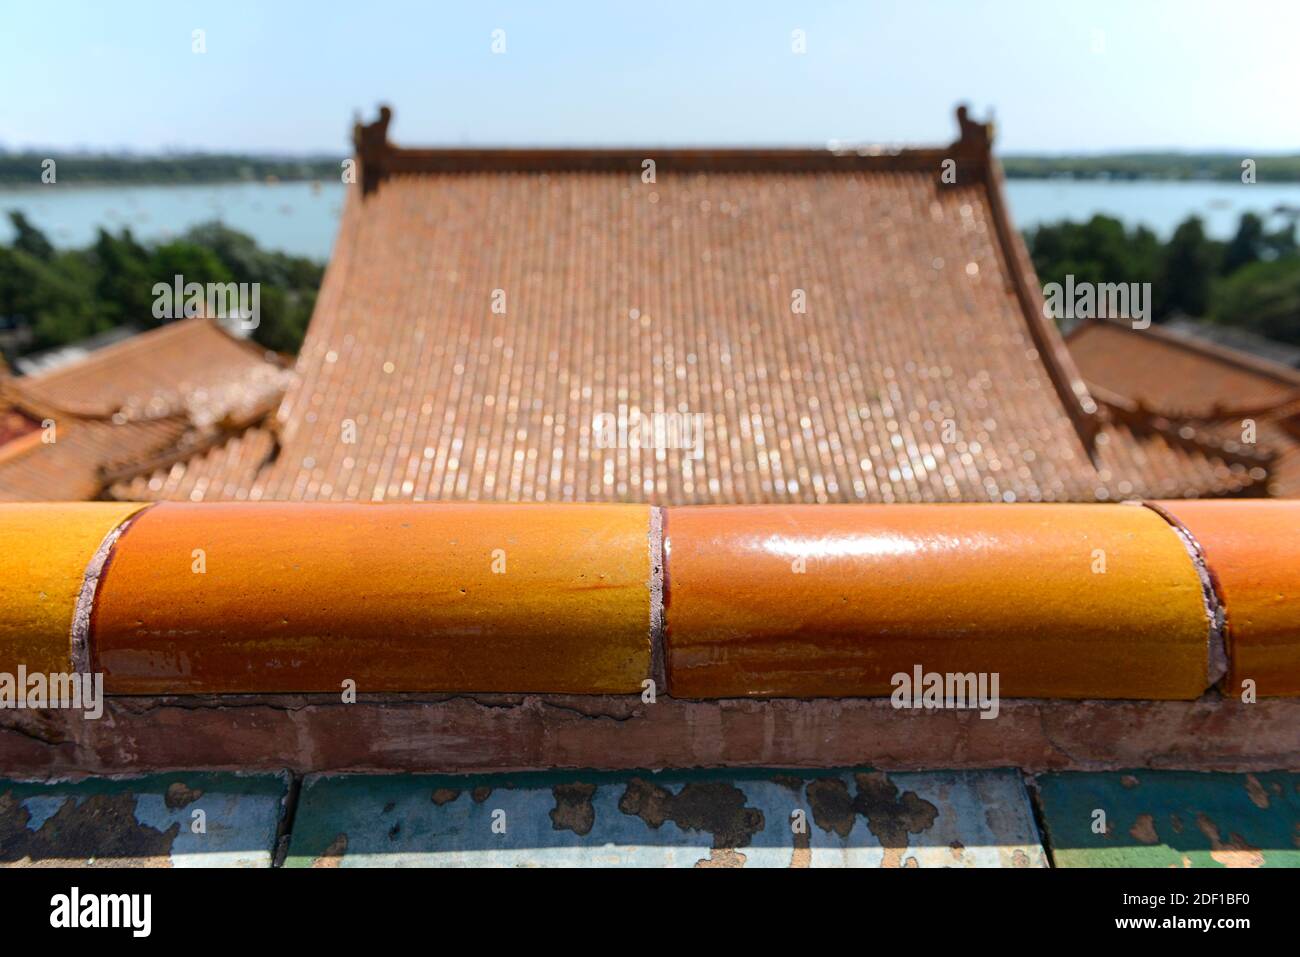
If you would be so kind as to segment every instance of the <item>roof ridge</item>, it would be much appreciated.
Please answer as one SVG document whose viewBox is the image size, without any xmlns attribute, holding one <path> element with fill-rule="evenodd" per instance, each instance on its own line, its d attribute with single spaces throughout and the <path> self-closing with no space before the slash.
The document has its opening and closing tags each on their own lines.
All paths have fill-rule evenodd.
<svg viewBox="0 0 1300 957">
<path fill-rule="evenodd" d="M 362 196 L 371 194 L 390 175 L 444 172 L 575 171 L 640 172 L 647 158 L 681 171 L 726 171 L 787 170 L 791 171 L 914 170 L 934 171 L 938 176 L 942 162 L 955 156 L 984 165 L 991 156 L 992 124 L 972 121 L 963 105 L 957 111 L 960 136 L 950 144 L 927 146 L 858 145 L 853 147 L 685 147 L 663 146 L 583 147 L 400 147 L 388 139 L 388 129 L 394 112 L 384 104 L 377 119 L 368 124 L 355 123 L 353 138 L 355 154 L 361 166 Z"/>
<path fill-rule="evenodd" d="M 80 409 L 74 406 L 68 406 L 31 394 L 22 383 L 23 377 L 10 377 L 0 384 L 0 396 L 12 404 L 40 418 L 47 418 L 56 415 L 64 415 L 70 418 L 91 421 L 110 421 L 117 410 Z"/>
</svg>

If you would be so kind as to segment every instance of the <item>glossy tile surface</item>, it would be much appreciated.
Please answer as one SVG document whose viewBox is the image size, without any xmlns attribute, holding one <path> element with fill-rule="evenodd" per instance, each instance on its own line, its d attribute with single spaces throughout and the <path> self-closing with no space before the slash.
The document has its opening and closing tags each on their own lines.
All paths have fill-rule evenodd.
<svg viewBox="0 0 1300 957">
<path fill-rule="evenodd" d="M 1017 697 L 1196 698 L 1207 688 L 1208 621 L 1200 582 L 1186 547 L 1164 520 L 1150 510 L 1134 506 L 1029 505 L 1025 506 L 947 505 L 862 508 L 836 506 L 670 509 L 666 511 L 668 667 L 671 692 L 683 697 L 890 695 L 896 673 L 998 673 L 1000 695 Z"/>
</svg>

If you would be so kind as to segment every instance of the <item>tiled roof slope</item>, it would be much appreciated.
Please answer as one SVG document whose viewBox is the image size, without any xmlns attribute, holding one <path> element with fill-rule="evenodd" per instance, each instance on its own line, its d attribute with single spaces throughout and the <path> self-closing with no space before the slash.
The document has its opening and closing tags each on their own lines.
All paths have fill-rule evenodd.
<svg viewBox="0 0 1300 957">
<path fill-rule="evenodd" d="M 1114 423 L 1089 397 L 1055 328 L 1043 318 L 1037 279 L 1004 209 L 987 127 L 962 119 L 962 137 L 948 148 L 894 152 L 777 150 L 406 150 L 387 142 L 387 112 L 356 133 L 362 180 L 347 198 L 340 233 L 290 389 L 277 415 L 281 452 L 248 484 L 243 454 L 200 464 L 202 489 L 178 471 L 170 476 L 178 496 L 192 499 L 594 501 L 690 503 L 1078 500 L 1232 494 L 1258 487 L 1259 467 L 1183 440 L 1141 419 Z M 592 425 L 598 414 L 702 413 L 702 452 L 598 448 Z M 956 183 L 941 181 L 945 159 L 955 160 Z M 655 160 L 654 182 L 643 177 L 645 159 Z M 156 474 L 154 495 L 171 497 Z M 791 309 L 801 289 L 807 313 Z"/>
<path fill-rule="evenodd" d="M 177 321 L 99 351 L 82 361 L 41 375 L 0 379 L 0 419 L 28 423 L 28 428 L 0 446 L 0 500 L 74 500 L 100 497 L 115 482 L 168 465 L 225 442 L 264 419 L 281 397 L 289 374 L 273 356 L 225 332 L 218 323 L 204 318 Z M 48 420 L 53 422 L 52 443 L 40 425 Z"/>
<path fill-rule="evenodd" d="M 1069 347 L 1090 386 L 1099 395 L 1112 393 L 1176 424 L 1177 429 L 1222 442 L 1229 450 L 1241 451 L 1244 419 L 1255 422 L 1257 450 L 1271 455 L 1269 493 L 1278 497 L 1300 497 L 1300 371 L 1208 341 L 1156 326 L 1136 331 L 1126 324 L 1101 319 L 1080 324 L 1068 336 Z"/>
<path fill-rule="evenodd" d="M 1300 371 L 1204 340 L 1156 326 L 1137 331 L 1127 324 L 1108 320 L 1088 320 L 1072 330 L 1067 339 L 1071 354 L 1090 385 L 1096 385 L 1167 413 L 1188 418 L 1207 418 L 1233 410 L 1272 407 L 1300 396 Z"/>
</svg>

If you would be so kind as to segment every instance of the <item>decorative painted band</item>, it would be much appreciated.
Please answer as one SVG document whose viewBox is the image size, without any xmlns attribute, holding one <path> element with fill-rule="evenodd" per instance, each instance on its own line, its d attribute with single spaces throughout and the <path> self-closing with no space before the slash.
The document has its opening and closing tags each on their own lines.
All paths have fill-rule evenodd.
<svg viewBox="0 0 1300 957">
<path fill-rule="evenodd" d="M 641 505 L 451 504 L 161 504 L 150 508 L 112 503 L 0 505 L 0 672 L 97 670 L 110 694 L 328 692 L 642 694 L 648 679 L 677 698 L 890 696 L 936 676 L 968 675 L 984 693 L 1005 697 L 1195 699 L 1219 678 L 1216 619 L 1226 613 L 1233 689 L 1250 677 L 1259 695 L 1300 695 L 1300 502 L 1241 502 L 1120 505 L 727 506 L 659 509 Z"/>
</svg>

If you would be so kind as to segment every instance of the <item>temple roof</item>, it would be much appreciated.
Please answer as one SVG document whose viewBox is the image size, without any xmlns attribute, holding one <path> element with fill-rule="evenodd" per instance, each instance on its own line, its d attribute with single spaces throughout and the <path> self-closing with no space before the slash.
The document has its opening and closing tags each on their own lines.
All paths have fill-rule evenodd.
<svg viewBox="0 0 1300 957">
<path fill-rule="evenodd" d="M 266 427 L 112 487 L 123 498 L 353 500 L 625 501 L 664 504 L 773 502 L 1077 501 L 1259 494 L 1269 463 L 1250 449 L 1234 450 L 1119 402 L 1099 403 L 1090 395 L 1053 323 L 1044 318 L 1040 286 L 1006 210 L 989 127 L 959 115 L 961 138 L 946 147 L 892 150 L 557 150 L 403 149 L 388 141 L 389 111 L 356 130 L 359 180 L 349 191 L 335 248 L 289 390 Z M 701 440 L 686 448 L 637 448 L 634 425 L 658 413 L 698 427 Z M 629 422 L 633 438 L 611 443 L 597 422 Z"/>
</svg>

